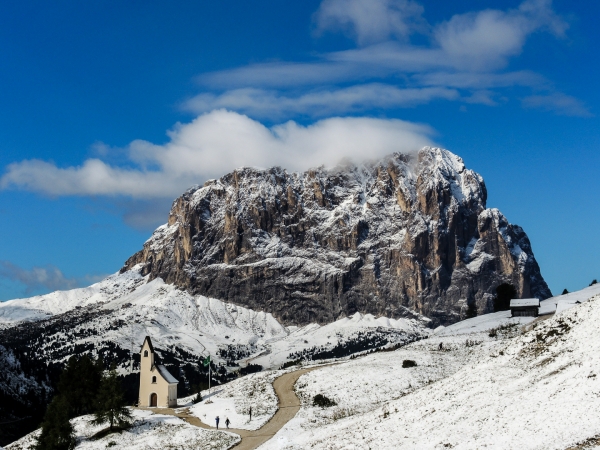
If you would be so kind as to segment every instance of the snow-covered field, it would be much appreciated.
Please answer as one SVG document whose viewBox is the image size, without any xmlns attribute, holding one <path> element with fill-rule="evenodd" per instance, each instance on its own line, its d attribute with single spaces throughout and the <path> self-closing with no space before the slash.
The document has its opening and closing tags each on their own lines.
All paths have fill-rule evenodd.
<svg viewBox="0 0 600 450">
<path fill-rule="evenodd" d="M 239 436 L 231 433 L 203 429 L 190 425 L 177 417 L 155 414 L 149 411 L 133 410 L 134 419 L 132 427 L 128 430 L 117 433 L 110 434 L 98 439 L 93 439 L 93 435 L 105 427 L 90 425 L 91 416 L 83 416 L 72 420 L 77 441 L 76 450 L 97 450 L 107 448 L 141 450 L 151 449 L 206 450 L 224 450 L 229 448 L 240 440 Z M 39 431 L 36 431 L 7 446 L 5 450 L 33 450 Z"/>
<path fill-rule="evenodd" d="M 211 426 L 215 426 L 215 417 L 220 416 L 220 426 L 225 427 L 225 419 L 229 418 L 231 428 L 254 430 L 259 429 L 274 415 L 277 410 L 278 399 L 273 388 L 272 383 L 276 378 L 287 371 L 281 370 L 256 373 L 240 378 L 224 385 L 213 388 L 211 395 L 207 390 L 202 392 L 203 400 L 189 407 L 190 414 L 196 416 L 204 423 Z M 252 420 L 249 422 L 249 408 L 252 408 Z"/>
<path fill-rule="evenodd" d="M 299 379 L 297 387 L 304 404 L 300 412 L 271 440 L 262 446 L 261 450 L 282 449 L 445 449 L 565 449 L 600 434 L 600 294 L 579 305 L 568 297 L 562 303 L 573 302 L 572 307 L 546 320 L 537 322 L 526 333 L 521 325 L 503 326 L 491 338 L 489 330 L 436 336 L 390 353 L 379 353 L 307 374 Z M 334 407 L 322 409 L 311 406 L 311 400 L 318 392 L 339 403 Z M 579 301 L 587 300 L 597 287 L 574 296 Z M 506 318 L 493 322 L 483 315 L 479 320 L 497 328 Z M 403 359 L 413 359 L 418 367 L 402 369 Z"/>
</svg>

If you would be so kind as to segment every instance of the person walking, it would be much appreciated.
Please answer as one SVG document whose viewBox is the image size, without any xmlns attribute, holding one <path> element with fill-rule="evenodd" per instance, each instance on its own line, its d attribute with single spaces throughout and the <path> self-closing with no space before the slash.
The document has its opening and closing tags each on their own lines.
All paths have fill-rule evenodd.
<svg viewBox="0 0 600 450">
<path fill-rule="evenodd" d="M 219 426 L 219 422 L 220 420 L 219 416 L 216 416 L 215 420 L 216 422 L 216 427 L 218 430 Z"/>
<path fill-rule="evenodd" d="M 228 416 L 225 421 L 225 422 L 227 429 L 229 429 L 230 419 L 229 421 Z"/>
</svg>

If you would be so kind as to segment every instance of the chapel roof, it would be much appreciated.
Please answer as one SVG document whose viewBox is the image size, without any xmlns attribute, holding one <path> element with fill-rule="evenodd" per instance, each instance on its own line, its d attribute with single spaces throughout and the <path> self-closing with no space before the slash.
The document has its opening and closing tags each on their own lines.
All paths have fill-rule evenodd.
<svg viewBox="0 0 600 450">
<path fill-rule="evenodd" d="M 174 378 L 172 374 L 168 371 L 164 365 L 156 365 L 156 367 L 161 376 L 170 384 L 177 384 L 178 380 Z"/>
<path fill-rule="evenodd" d="M 143 348 L 146 342 L 147 341 L 148 341 L 148 345 L 151 352 L 154 353 L 154 349 L 152 344 L 150 336 L 146 336 L 141 348 Z M 140 350 L 141 352 L 141 349 Z"/>
</svg>

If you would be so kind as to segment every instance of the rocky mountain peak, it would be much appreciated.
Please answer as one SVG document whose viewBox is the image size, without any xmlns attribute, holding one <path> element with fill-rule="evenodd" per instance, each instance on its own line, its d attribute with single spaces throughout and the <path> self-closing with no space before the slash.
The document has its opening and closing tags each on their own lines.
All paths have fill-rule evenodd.
<svg viewBox="0 0 600 450">
<path fill-rule="evenodd" d="M 321 167 L 300 173 L 291 173 L 279 167 L 266 169 L 240 168 L 220 178 L 190 189 L 174 201 L 167 223 L 156 230 L 141 250 L 126 262 L 122 272 L 141 264 L 142 272 L 196 294 L 201 294 L 254 309 L 266 311 L 287 324 L 325 323 L 359 312 L 398 318 L 419 313 L 431 318 L 433 324 L 447 324 L 463 319 L 470 304 L 480 313 L 490 312 L 495 287 L 505 281 L 516 286 L 520 296 L 548 298 L 551 294 L 541 275 L 527 236 L 520 227 L 510 224 L 498 210 L 486 208 L 487 191 L 482 176 L 465 167 L 461 158 L 444 149 L 425 147 L 415 155 L 393 154 L 379 160 L 357 164 L 345 161 L 331 170 Z"/>
</svg>

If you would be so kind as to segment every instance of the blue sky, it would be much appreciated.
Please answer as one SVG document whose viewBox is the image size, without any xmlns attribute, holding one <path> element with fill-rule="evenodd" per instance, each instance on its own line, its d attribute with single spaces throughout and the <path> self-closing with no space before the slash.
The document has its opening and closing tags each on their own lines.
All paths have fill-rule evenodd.
<svg viewBox="0 0 600 450">
<path fill-rule="evenodd" d="M 462 156 L 467 166 L 483 175 L 489 191 L 488 207 L 496 207 L 528 233 L 543 274 L 554 293 L 582 288 L 600 276 L 598 177 L 600 133 L 598 118 L 600 65 L 596 47 L 600 37 L 595 18 L 600 15 L 598 3 L 536 0 L 511 1 L 308 0 L 300 2 L 206 2 L 110 1 L 4 2 L 0 19 L 0 300 L 86 285 L 118 270 L 166 218 L 171 201 L 189 186 L 219 176 L 241 165 L 281 165 L 298 171 L 320 163 L 333 164 L 343 156 L 360 157 L 366 146 L 372 156 L 434 143 Z"/>
</svg>

